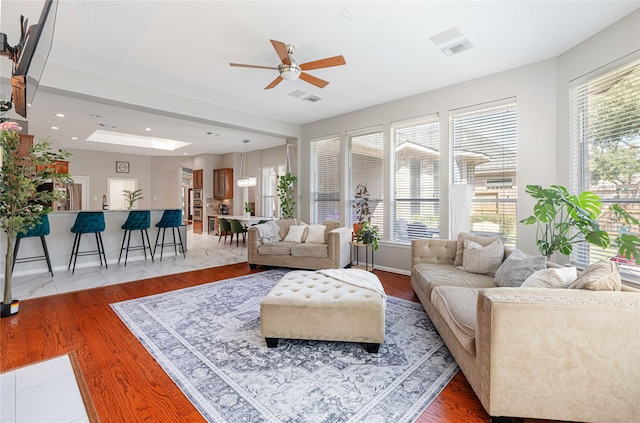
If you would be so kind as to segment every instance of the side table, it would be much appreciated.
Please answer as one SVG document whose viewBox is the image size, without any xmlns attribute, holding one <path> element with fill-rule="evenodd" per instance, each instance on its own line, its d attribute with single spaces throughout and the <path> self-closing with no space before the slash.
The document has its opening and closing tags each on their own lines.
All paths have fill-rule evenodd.
<svg viewBox="0 0 640 423">
<path fill-rule="evenodd" d="M 364 270 L 374 272 L 374 253 L 373 246 L 362 242 L 354 241 L 350 241 L 349 243 L 351 247 L 350 256 L 351 268 L 363 268 Z M 361 247 L 365 247 L 365 266 L 358 265 L 359 261 L 359 250 Z M 371 252 L 371 270 L 369 270 L 369 249 Z M 353 265 L 354 261 L 354 256 L 356 265 Z"/>
</svg>

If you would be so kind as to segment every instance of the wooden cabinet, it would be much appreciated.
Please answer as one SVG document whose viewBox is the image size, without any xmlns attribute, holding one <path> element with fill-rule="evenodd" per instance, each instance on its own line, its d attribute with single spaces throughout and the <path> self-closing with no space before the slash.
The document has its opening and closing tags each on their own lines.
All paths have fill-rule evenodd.
<svg viewBox="0 0 640 423">
<path fill-rule="evenodd" d="M 233 198 L 233 169 L 227 168 L 222 169 L 216 169 L 213 171 L 214 175 L 213 174 L 214 196 L 215 199 L 228 199 Z"/>
<path fill-rule="evenodd" d="M 196 189 L 203 189 L 203 170 L 201 169 L 199 170 L 193 170 L 193 188 Z"/>
<path fill-rule="evenodd" d="M 69 174 L 69 163 L 70 162 L 66 161 L 57 160 L 56 162 L 55 160 L 55 167 L 56 173 L 65 174 Z"/>
<path fill-rule="evenodd" d="M 200 234 L 204 233 L 203 232 L 203 222 L 201 221 L 193 221 L 193 233 Z"/>
<path fill-rule="evenodd" d="M 24 157 L 28 155 L 29 151 L 29 150 L 33 144 L 34 135 L 20 134 L 20 138 L 18 146 L 18 151 L 17 153 L 18 157 Z"/>
</svg>

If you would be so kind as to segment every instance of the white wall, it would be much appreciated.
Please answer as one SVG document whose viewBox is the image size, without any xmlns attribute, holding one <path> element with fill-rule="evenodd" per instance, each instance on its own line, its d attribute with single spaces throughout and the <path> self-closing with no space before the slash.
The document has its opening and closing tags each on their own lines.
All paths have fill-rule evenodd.
<svg viewBox="0 0 640 423">
<path fill-rule="evenodd" d="M 382 124 L 387 142 L 390 126 L 393 122 L 434 113 L 440 115 L 441 140 L 440 151 L 444 158 L 449 154 L 448 115 L 451 110 L 515 96 L 517 102 L 518 160 L 518 196 L 517 217 L 521 219 L 531 214 L 534 201 L 523 192 L 527 184 L 549 185 L 553 183 L 568 184 L 568 139 L 567 105 L 568 81 L 640 48 L 640 10 L 630 15 L 559 57 L 384 104 L 304 125 L 302 129 L 299 187 L 302 219 L 308 221 L 310 214 L 309 170 L 310 156 L 309 144 L 312 139 L 338 134 L 344 142 L 346 132 Z M 376 256 L 376 267 L 400 270 L 406 273 L 410 271 L 410 246 L 382 242 Z M 448 234 L 448 209 L 447 205 L 449 174 L 448 162 L 443 160 L 441 170 L 441 234 Z M 517 247 L 530 254 L 535 254 L 535 227 L 518 225 Z M 388 158 L 385 163 L 384 176 L 386 182 L 393 176 Z M 390 216 L 390 205 L 386 203 L 385 215 Z M 384 199 L 392 198 L 388 187 Z M 344 174 L 342 192 L 346 191 Z M 343 158 L 343 173 L 346 171 Z"/>
<path fill-rule="evenodd" d="M 150 160 L 151 165 L 150 169 L 151 187 L 150 203 L 149 207 L 154 209 L 163 208 L 181 208 L 182 173 L 182 167 L 194 169 L 194 158 L 181 156 L 173 157 L 151 157 Z"/>
</svg>

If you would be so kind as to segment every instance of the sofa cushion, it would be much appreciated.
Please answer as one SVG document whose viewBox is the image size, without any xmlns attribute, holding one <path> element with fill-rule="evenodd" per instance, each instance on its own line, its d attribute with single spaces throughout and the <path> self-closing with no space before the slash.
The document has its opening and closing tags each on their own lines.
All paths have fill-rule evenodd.
<svg viewBox="0 0 640 423">
<path fill-rule="evenodd" d="M 290 242 L 299 243 L 303 242 L 303 238 L 304 238 L 307 227 L 306 225 L 290 225 L 289 229 L 285 238 L 284 239 L 285 242 Z"/>
<path fill-rule="evenodd" d="M 501 239 L 498 237 L 493 237 L 481 236 L 464 232 L 458 234 L 457 238 L 456 255 L 454 263 L 455 266 L 463 266 L 464 245 L 464 241 L 467 239 L 483 246 L 486 246 L 498 239 Z"/>
<path fill-rule="evenodd" d="M 323 244 L 327 243 L 325 238 L 327 227 L 323 225 L 314 224 L 307 227 L 307 235 L 304 243 L 319 243 Z"/>
<path fill-rule="evenodd" d="M 621 291 L 621 278 L 618 270 L 617 263 L 605 259 L 592 264 L 585 269 L 569 287 L 571 289 L 584 289 L 598 291 Z"/>
<path fill-rule="evenodd" d="M 297 224 L 297 220 L 294 218 L 292 219 L 280 219 L 276 221 L 280 229 L 279 233 L 280 239 L 284 240 L 289 230 L 289 227 Z"/>
<path fill-rule="evenodd" d="M 278 241 L 278 242 L 269 243 L 263 244 L 258 247 L 258 253 L 264 255 L 291 255 L 291 248 L 298 244 L 293 242 Z"/>
<path fill-rule="evenodd" d="M 529 256 L 516 248 L 505 260 L 495 273 L 495 285 L 502 287 L 518 287 L 522 285 L 527 278 L 537 271 L 545 269 L 547 260 L 546 256 Z"/>
<path fill-rule="evenodd" d="M 504 245 L 501 239 L 497 239 L 487 246 L 483 246 L 466 238 L 464 241 L 463 270 L 474 273 L 487 274 L 493 275 L 503 262 L 504 252 Z"/>
<path fill-rule="evenodd" d="M 455 286 L 479 288 L 496 288 L 493 276 L 480 274 L 470 273 L 447 264 L 440 264 L 418 263 L 413 267 L 413 275 L 425 289 L 426 295 L 430 298 L 432 289 L 438 286 Z"/>
<path fill-rule="evenodd" d="M 290 251 L 292 256 L 301 257 L 305 257 L 328 258 L 328 244 L 312 243 L 302 243 L 300 244 L 296 244 L 292 246 Z"/>
<path fill-rule="evenodd" d="M 569 287 L 575 280 L 577 276 L 577 271 L 576 267 L 561 267 L 559 268 L 550 268 L 537 271 L 527 278 L 521 286 L 523 287 L 552 288 L 564 289 Z"/>
<path fill-rule="evenodd" d="M 452 286 L 439 286 L 434 289 L 431 294 L 431 301 L 440 315 L 445 321 L 463 348 L 470 354 L 475 355 L 476 351 L 475 345 L 477 322 L 476 311 L 479 288 L 472 288 Z"/>
</svg>

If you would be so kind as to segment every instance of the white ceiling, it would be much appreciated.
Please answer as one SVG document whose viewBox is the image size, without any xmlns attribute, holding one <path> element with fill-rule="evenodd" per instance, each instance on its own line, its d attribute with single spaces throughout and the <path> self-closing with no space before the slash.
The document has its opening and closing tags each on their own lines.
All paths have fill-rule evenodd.
<svg viewBox="0 0 640 423">
<path fill-rule="evenodd" d="M 216 154 L 244 151 L 243 139 L 251 139 L 250 149 L 268 148 L 283 143 L 287 134 L 262 129 L 283 123 L 300 125 L 557 56 L 640 7 L 640 0 L 628 1 L 299 1 L 122 1 L 60 0 L 53 45 L 39 91 L 29 112 L 29 132 L 69 148 L 97 149 L 147 155 Z M 276 66 L 280 61 L 268 40 L 272 39 L 296 45 L 295 60 L 300 63 L 342 54 L 347 65 L 308 72 L 331 83 L 322 90 L 302 81 L 284 81 L 272 90 L 263 90 L 277 75 L 277 71 L 229 67 L 229 62 Z M 193 142 L 192 146 L 169 153 L 109 146 L 86 146 L 85 138 L 96 129 L 110 129 L 117 131 Z M 20 13 L 36 23 L 43 0 L 0 0 L 1 31 L 7 33 L 9 44 L 17 44 Z M 445 56 L 429 38 L 451 27 L 458 27 L 476 47 L 452 57 Z M 228 113 L 195 118 L 178 98 L 215 107 Z M 296 90 L 322 98 L 314 103 L 288 95 Z M 62 68 L 69 74 L 86 76 L 63 84 L 57 76 Z M 96 86 L 111 91 L 109 100 L 95 98 Z M 9 60 L 2 59 L 3 82 L 10 76 Z M 239 128 L 229 116 L 246 114 L 245 123 Z M 139 89 L 142 98 L 132 107 L 131 92 Z M 54 113 L 65 113 L 65 118 L 55 118 Z M 10 95 L 3 84 L 4 99 Z"/>
</svg>

